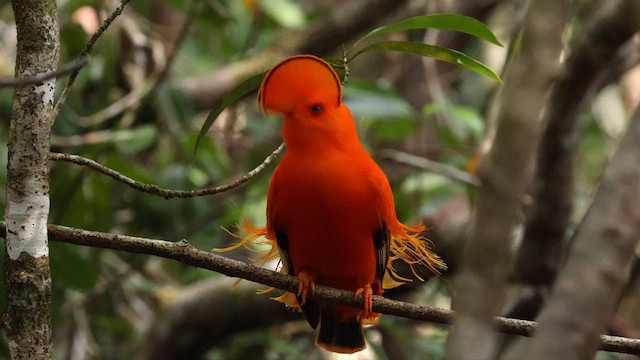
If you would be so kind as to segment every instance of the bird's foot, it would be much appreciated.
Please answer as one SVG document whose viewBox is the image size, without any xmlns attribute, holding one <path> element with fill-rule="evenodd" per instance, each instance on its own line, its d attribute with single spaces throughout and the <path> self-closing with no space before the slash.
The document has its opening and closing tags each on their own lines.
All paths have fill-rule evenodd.
<svg viewBox="0 0 640 360">
<path fill-rule="evenodd" d="M 306 301 L 307 294 L 309 293 L 309 289 L 312 294 L 315 290 L 315 277 L 310 274 L 311 273 L 305 272 L 301 272 L 298 274 L 299 284 L 297 295 L 299 297 L 300 305 L 304 305 Z"/>
<path fill-rule="evenodd" d="M 364 320 L 373 319 L 379 315 L 372 312 L 373 300 L 372 298 L 373 294 L 373 288 L 369 285 L 367 285 L 362 288 L 356 289 L 356 296 L 363 295 L 363 299 L 364 305 L 363 310 L 360 315 L 360 319 Z"/>
</svg>

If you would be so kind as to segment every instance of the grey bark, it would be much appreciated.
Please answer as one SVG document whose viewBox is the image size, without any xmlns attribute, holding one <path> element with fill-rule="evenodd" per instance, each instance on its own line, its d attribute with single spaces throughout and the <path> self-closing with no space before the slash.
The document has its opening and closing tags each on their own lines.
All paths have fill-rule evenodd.
<svg viewBox="0 0 640 360">
<path fill-rule="evenodd" d="M 640 238 L 640 157 L 640 109 L 638 109 L 614 155 L 610 160 L 595 198 L 573 239 L 574 244 L 564 269 L 558 276 L 557 282 L 546 307 L 539 317 L 538 334 L 531 343 L 531 348 L 527 356 L 535 358 L 590 359 L 594 357 L 598 347 L 597 340 L 608 324 L 616 306 L 619 294 L 627 276 L 627 270 L 634 256 L 634 250 Z"/>
<path fill-rule="evenodd" d="M 598 16 L 573 45 L 559 78 L 552 90 L 545 118 L 546 128 L 542 137 L 534 184 L 534 200 L 525 229 L 525 233 L 516 264 L 517 275 L 519 279 L 532 284 L 547 284 L 551 282 L 563 260 L 566 236 L 572 216 L 574 192 L 575 165 L 579 144 L 579 117 L 585 97 L 597 76 L 614 57 L 615 51 L 640 30 L 640 3 L 636 0 L 623 0 L 611 7 L 613 9 Z"/>
<path fill-rule="evenodd" d="M 52 357 L 50 312 L 51 280 L 49 265 L 47 235 L 47 220 L 49 208 L 49 174 L 48 159 L 50 134 L 53 118 L 55 78 L 38 83 L 15 88 L 9 133 L 8 151 L 6 220 L 7 226 L 7 253 L 5 265 L 5 278 L 7 298 L 7 309 L 1 321 L 9 343 L 11 358 L 16 359 L 46 359 Z M 16 22 L 17 34 L 16 78 L 26 78 L 55 71 L 58 65 L 59 53 L 59 35 L 57 5 L 54 0 L 36 1 L 14 0 L 12 3 Z"/>
<path fill-rule="evenodd" d="M 470 238 L 464 251 L 460 274 L 455 279 L 455 292 L 452 305 L 457 314 L 448 340 L 447 359 L 484 359 L 491 358 L 495 355 L 496 341 L 492 319 L 502 304 L 507 288 L 507 280 L 512 264 L 512 235 L 516 225 L 516 217 L 522 205 L 522 198 L 531 178 L 533 161 L 539 135 L 541 113 L 551 85 L 557 73 L 562 45 L 562 37 L 568 15 L 569 1 L 539 0 L 531 3 L 524 21 L 521 38 L 515 45 L 521 48 L 516 52 L 507 70 L 504 87 L 501 94 L 497 133 L 492 148 L 478 169 L 478 175 L 483 185 L 479 188 Z"/>
</svg>

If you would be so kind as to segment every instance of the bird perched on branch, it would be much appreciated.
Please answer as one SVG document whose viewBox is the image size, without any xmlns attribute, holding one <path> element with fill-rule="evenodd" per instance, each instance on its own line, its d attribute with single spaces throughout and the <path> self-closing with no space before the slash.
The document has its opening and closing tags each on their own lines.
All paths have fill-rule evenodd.
<svg viewBox="0 0 640 360">
<path fill-rule="evenodd" d="M 444 263 L 427 248 L 426 241 L 418 235 L 425 229 L 422 224 L 412 227 L 403 224 L 397 219 L 392 192 L 387 178 L 361 144 L 349 109 L 342 102 L 342 84 L 337 74 L 327 62 L 312 55 L 297 55 L 289 58 L 275 65 L 266 75 L 259 90 L 258 100 L 262 111 L 282 114 L 282 133 L 287 150 L 272 177 L 268 194 L 266 227 L 256 227 L 248 223 L 243 227 L 251 234 L 233 248 L 244 245 L 260 237 L 273 247 L 265 258 L 280 256 L 284 272 L 299 277 L 299 289 L 296 295 L 286 294 L 281 298 L 287 304 L 300 307 L 312 328 L 319 327 L 316 344 L 328 350 L 343 353 L 353 353 L 366 348 L 362 325 L 375 323 L 379 314 L 372 312 L 372 296 L 381 294 L 386 273 L 397 281 L 409 281 L 396 274 L 390 260 L 401 259 L 412 266 L 418 265 L 425 266 L 435 272 L 446 267 Z M 340 305 L 322 304 L 307 296 L 313 292 L 315 283 L 351 291 L 363 296 L 364 307 L 360 309 Z"/>
</svg>

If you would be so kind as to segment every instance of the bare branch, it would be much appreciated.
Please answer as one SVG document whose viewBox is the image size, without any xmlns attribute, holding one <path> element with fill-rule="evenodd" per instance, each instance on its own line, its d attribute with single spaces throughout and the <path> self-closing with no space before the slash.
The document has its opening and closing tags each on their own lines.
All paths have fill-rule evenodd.
<svg viewBox="0 0 640 360">
<path fill-rule="evenodd" d="M 265 289 L 264 285 L 246 281 L 239 284 L 234 279 L 223 276 L 213 276 L 207 279 L 179 288 L 176 293 L 176 297 L 168 307 L 164 307 L 162 313 L 155 318 L 142 348 L 140 359 L 157 360 L 190 359 L 199 359 L 212 347 L 221 345 L 233 335 L 256 329 L 264 329 L 277 324 L 301 319 L 300 314 L 275 301 L 270 300 L 268 296 L 255 296 L 258 292 Z M 224 309 L 224 311 L 212 311 L 212 309 Z"/>
<path fill-rule="evenodd" d="M 282 143 L 278 148 L 271 153 L 262 163 L 241 177 L 227 184 L 214 187 L 196 190 L 176 190 L 166 189 L 155 185 L 139 182 L 121 174 L 114 170 L 106 167 L 92 160 L 76 155 L 52 152 L 49 156 L 50 160 L 64 161 L 73 163 L 91 168 L 137 190 L 154 195 L 161 196 L 166 199 L 175 198 L 185 198 L 212 195 L 231 190 L 242 185 L 263 171 L 282 151 L 286 147 Z"/>
<path fill-rule="evenodd" d="M 156 256 L 175 260 L 188 265 L 210 270 L 232 277 L 240 278 L 291 292 L 298 291 L 298 279 L 285 274 L 262 268 L 195 248 L 185 240 L 174 242 L 91 231 L 49 224 L 48 230 L 49 240 L 85 246 L 109 249 Z M 451 324 L 454 314 L 451 310 L 402 302 L 373 295 L 373 311 L 406 318 L 442 324 Z M 363 307 L 362 296 L 356 296 L 353 292 L 317 285 L 314 293 L 310 297 L 325 302 L 345 305 L 359 308 Z M 523 336 L 532 336 L 537 328 L 536 322 L 500 317 L 493 319 L 496 331 Z M 606 335 L 601 337 L 601 350 L 626 353 L 640 354 L 640 339 L 631 339 Z M 5 235 L 6 223 L 0 221 L 0 238 Z"/>
<path fill-rule="evenodd" d="M 53 134 L 51 137 L 51 147 L 62 147 L 66 148 L 70 147 L 100 144 L 114 142 L 114 132 L 111 130 L 95 130 L 97 131 L 88 132 L 81 134 L 62 136 Z"/>
<path fill-rule="evenodd" d="M 180 46 L 181 46 L 185 39 L 192 22 L 199 3 L 197 0 L 191 0 L 188 6 L 185 18 L 179 30 L 174 43 L 166 59 L 165 65 L 159 73 L 158 73 L 148 91 L 140 97 L 139 102 L 136 103 L 135 107 L 139 110 L 145 108 L 148 104 L 156 95 L 160 87 L 168 77 L 172 66 L 178 54 Z"/>
<path fill-rule="evenodd" d="M 121 0 L 120 4 L 112 13 L 101 25 L 92 36 L 87 43 L 80 55 L 80 58 L 88 57 L 91 53 L 96 42 L 109 27 L 114 20 L 121 14 L 125 7 L 131 0 Z M 83 67 L 81 66 L 73 71 L 55 106 L 53 114 L 54 119 L 59 113 L 62 106 L 65 102 L 71 87 L 75 82 L 75 80 L 80 71 Z"/>
<path fill-rule="evenodd" d="M 139 102 L 141 97 L 139 88 L 131 91 L 117 100 L 113 102 L 104 108 L 90 115 L 84 116 L 75 116 L 71 119 L 74 123 L 83 128 L 92 127 L 102 123 L 105 121 L 117 116 L 120 114 L 133 107 Z"/>
<path fill-rule="evenodd" d="M 11 87 L 21 87 L 29 85 L 35 85 L 54 78 L 58 78 L 66 75 L 84 66 L 88 62 L 88 58 L 82 57 L 74 62 L 60 67 L 57 70 L 31 77 L 22 78 L 6 79 L 0 79 L 0 88 Z"/>
<path fill-rule="evenodd" d="M 348 62 L 348 55 L 346 50 L 344 44 L 341 45 L 342 51 L 342 57 L 341 61 L 342 63 L 342 67 L 344 70 L 344 75 L 341 83 L 344 87 L 347 84 L 350 77 L 350 68 Z"/>
<path fill-rule="evenodd" d="M 186 37 L 196 11 L 198 2 L 196 0 L 192 0 L 189 5 L 186 15 L 175 41 L 167 57 L 164 67 L 156 75 L 152 76 L 139 88 L 135 89 L 103 109 L 89 116 L 78 118 L 79 125 L 85 127 L 94 126 L 104 121 L 114 117 L 128 110 L 133 110 L 132 112 L 145 108 L 148 104 L 155 96 L 158 90 L 167 78 L 178 54 L 178 50 Z"/>
<path fill-rule="evenodd" d="M 475 186 L 480 186 L 480 180 L 472 174 L 458 169 L 454 167 L 431 160 L 422 157 L 407 153 L 390 149 L 385 149 L 378 152 L 382 157 L 388 159 L 404 164 L 436 173 L 444 176 L 452 180 L 465 184 Z"/>
</svg>

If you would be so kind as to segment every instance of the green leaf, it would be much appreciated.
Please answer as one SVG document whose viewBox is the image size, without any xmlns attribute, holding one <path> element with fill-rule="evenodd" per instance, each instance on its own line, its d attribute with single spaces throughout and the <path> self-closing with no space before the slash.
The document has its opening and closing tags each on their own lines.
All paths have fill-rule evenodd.
<svg viewBox="0 0 640 360">
<path fill-rule="evenodd" d="M 393 41 L 381 41 L 373 44 L 364 48 L 356 53 L 349 61 L 362 53 L 374 51 L 395 51 L 427 56 L 439 60 L 463 66 L 468 69 L 493 79 L 502 83 L 500 77 L 482 63 L 458 51 L 440 46 L 425 44 L 417 42 Z"/>
<path fill-rule="evenodd" d="M 423 114 L 428 117 L 440 112 L 444 113 L 448 119 L 443 126 L 437 126 L 437 134 L 451 145 L 460 145 L 470 142 L 468 141 L 479 142 L 484 132 L 484 120 L 479 112 L 475 109 L 471 107 L 454 104 L 445 104 L 442 106 L 436 103 L 426 104 L 423 110 Z"/>
<path fill-rule="evenodd" d="M 400 21 L 396 23 L 385 26 L 375 29 L 364 36 L 354 43 L 353 48 L 362 41 L 371 37 L 391 32 L 415 29 L 435 28 L 439 29 L 456 31 L 468 34 L 490 42 L 500 46 L 503 46 L 488 27 L 483 23 L 473 18 L 467 16 L 456 14 L 433 14 L 414 17 Z"/>
<path fill-rule="evenodd" d="M 245 96 L 258 89 L 266 73 L 265 71 L 244 81 L 239 84 L 222 98 L 220 102 L 209 114 L 199 133 L 195 146 L 194 153 L 197 152 L 199 146 L 202 139 L 220 114 L 227 108 Z"/>
<path fill-rule="evenodd" d="M 415 118 L 413 110 L 407 102 L 390 89 L 383 88 L 374 83 L 369 83 L 359 82 L 355 78 L 345 89 L 345 103 L 350 109 L 354 117 L 361 119 L 361 128 L 366 129 L 366 133 L 371 135 L 368 141 L 392 141 L 401 139 L 412 133 L 415 129 Z"/>
<path fill-rule="evenodd" d="M 60 243 L 50 243 L 51 257 L 50 256 L 51 266 L 51 270 L 54 281 L 57 281 L 65 286 L 78 290 L 85 291 L 92 289 L 96 284 L 98 277 L 98 272 L 94 263 L 81 253 L 79 248 L 73 245 Z"/>
<path fill-rule="evenodd" d="M 366 91 L 359 89 L 355 90 L 351 87 L 348 91 L 344 91 L 350 95 L 343 100 L 348 106 L 355 118 L 386 119 L 391 119 L 406 118 L 413 119 L 414 115 L 411 106 L 403 99 L 394 94 L 370 91 Z"/>
<path fill-rule="evenodd" d="M 115 130 L 112 134 L 112 138 L 118 150 L 126 155 L 132 155 L 149 147 L 155 142 L 158 134 L 158 129 L 152 125 L 143 125 L 135 128 Z"/>
<path fill-rule="evenodd" d="M 261 9 L 270 17 L 279 24 L 286 28 L 295 29 L 301 29 L 306 23 L 306 19 L 304 13 L 298 4 L 290 0 L 259 0 Z"/>
</svg>

